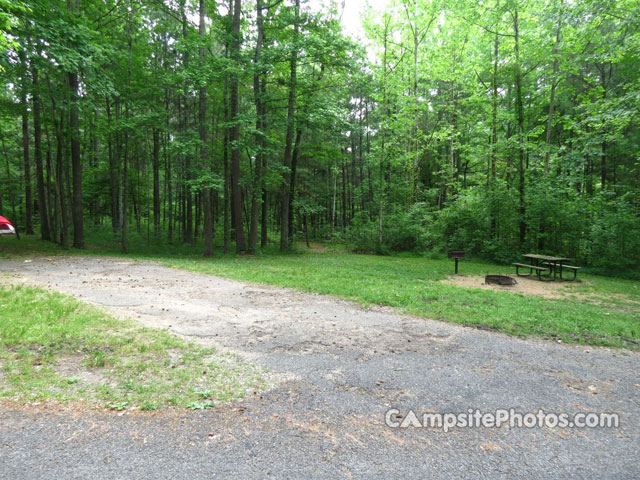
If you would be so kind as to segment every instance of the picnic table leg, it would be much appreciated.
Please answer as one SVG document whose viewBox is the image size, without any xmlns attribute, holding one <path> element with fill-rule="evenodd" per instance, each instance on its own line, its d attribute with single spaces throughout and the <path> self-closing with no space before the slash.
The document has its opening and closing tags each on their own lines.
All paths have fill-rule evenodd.
<svg viewBox="0 0 640 480">
<path fill-rule="evenodd" d="M 575 269 L 573 269 L 573 272 L 574 274 L 572 279 L 566 281 L 575 281 L 577 278 L 577 270 Z M 562 276 L 562 268 L 560 271 L 560 277 L 563 281 L 564 280 Z"/>
<path fill-rule="evenodd" d="M 551 262 L 547 262 L 545 263 L 541 262 L 540 265 L 545 265 L 549 267 L 549 273 L 547 274 L 542 275 L 541 271 L 540 274 L 542 276 L 549 277 L 549 279 L 554 272 L 555 271 Z"/>
</svg>

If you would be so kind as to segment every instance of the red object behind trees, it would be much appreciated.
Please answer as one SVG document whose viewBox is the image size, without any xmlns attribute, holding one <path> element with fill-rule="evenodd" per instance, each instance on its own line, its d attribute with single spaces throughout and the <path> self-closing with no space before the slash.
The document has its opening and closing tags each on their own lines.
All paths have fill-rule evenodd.
<svg viewBox="0 0 640 480">
<path fill-rule="evenodd" d="M 0 216 L 0 235 L 9 234 L 14 234 L 16 233 L 15 228 L 11 222 L 6 218 L 2 216 Z"/>
</svg>

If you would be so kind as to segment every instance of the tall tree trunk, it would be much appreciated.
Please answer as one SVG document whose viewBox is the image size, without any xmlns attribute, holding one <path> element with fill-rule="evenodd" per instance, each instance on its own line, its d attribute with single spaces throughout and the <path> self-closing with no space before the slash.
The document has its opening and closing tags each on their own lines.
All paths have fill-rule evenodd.
<svg viewBox="0 0 640 480">
<path fill-rule="evenodd" d="M 120 225 L 119 218 L 119 177 L 118 166 L 120 158 L 119 139 L 119 134 L 112 135 L 112 114 L 110 100 L 108 96 L 106 98 L 106 107 L 108 126 L 108 141 L 109 181 L 111 202 L 111 221 L 112 229 L 114 233 L 118 231 Z M 116 120 L 118 119 L 119 113 L 118 99 L 116 99 Z M 115 150 L 113 146 L 115 136 Z"/>
<path fill-rule="evenodd" d="M 34 235 L 33 220 L 33 203 L 32 192 L 31 169 L 30 149 L 29 126 L 27 95 L 27 63 L 22 52 L 21 57 L 23 69 L 23 75 L 21 89 L 22 121 L 22 138 L 23 154 L 24 176 L 25 200 L 25 222 L 24 220 L 25 231 L 27 235 Z"/>
<path fill-rule="evenodd" d="M 524 127 L 524 116 L 522 94 L 522 77 L 520 59 L 520 48 L 519 25 L 518 9 L 516 4 L 513 17 L 514 23 L 514 29 L 516 66 L 515 70 L 517 119 L 518 123 L 518 137 L 519 165 L 518 169 L 519 177 L 519 242 L 521 246 L 524 244 L 526 236 L 526 221 L 525 217 L 526 213 L 525 198 L 525 150 Z"/>
<path fill-rule="evenodd" d="M 337 197 L 337 174 L 336 169 L 334 164 L 334 168 L 330 170 L 333 174 L 333 191 L 331 207 L 331 214 L 330 223 L 331 221 L 330 230 L 330 235 L 332 240 L 335 230 L 336 211 Z"/>
<path fill-rule="evenodd" d="M 98 167 L 99 145 L 98 127 L 97 127 L 99 119 L 98 114 L 98 110 L 94 106 L 94 116 L 91 122 L 91 146 L 92 150 L 91 161 L 91 167 L 95 169 Z M 95 196 L 91 205 L 93 221 L 94 221 L 94 226 L 99 226 L 101 221 L 100 208 L 100 196 Z"/>
<path fill-rule="evenodd" d="M 607 181 L 607 146 L 608 146 L 606 141 L 602 141 L 601 144 L 601 189 L 604 190 L 606 189 Z"/>
<path fill-rule="evenodd" d="M 33 92 L 32 96 L 33 102 L 34 147 L 34 151 L 36 164 L 36 169 L 38 200 L 40 214 L 41 236 L 43 240 L 51 240 L 49 222 L 48 209 L 48 205 L 45 188 L 42 149 L 41 109 L 41 104 L 38 79 L 38 71 L 35 65 L 32 69 L 32 78 Z"/>
<path fill-rule="evenodd" d="M 295 124 L 295 104 L 297 80 L 297 66 L 299 27 L 300 0 L 295 0 L 294 34 L 290 60 L 290 70 L 289 91 L 287 113 L 287 122 L 285 142 L 284 159 L 283 163 L 285 170 L 282 187 L 281 224 L 280 250 L 286 250 L 289 246 L 289 212 L 291 168 L 294 138 Z"/>
<path fill-rule="evenodd" d="M 153 133 L 153 166 L 152 164 L 153 172 L 153 214 L 154 232 L 156 236 L 160 233 L 161 212 L 160 187 L 160 176 L 159 172 L 160 168 L 160 131 L 158 128 L 154 128 Z"/>
<path fill-rule="evenodd" d="M 45 129 L 45 133 L 47 145 L 46 164 L 46 169 L 47 173 L 46 178 L 47 202 L 50 234 L 50 240 L 57 243 L 58 241 L 58 230 L 59 226 L 56 221 L 54 213 L 54 206 L 56 201 L 55 197 L 54 186 L 52 183 L 53 171 L 51 139 L 49 133 L 48 123 L 44 121 Z"/>
<path fill-rule="evenodd" d="M 192 172 L 191 157 L 188 152 L 184 157 L 184 178 L 183 193 L 185 205 L 183 206 L 185 215 L 183 217 L 183 241 L 186 243 L 194 243 L 193 232 L 193 200 L 190 182 L 192 178 Z M 183 86 L 182 99 L 183 108 L 182 109 L 182 126 L 183 134 L 187 132 L 189 123 L 190 110 L 189 97 L 189 83 L 185 81 Z M 185 0 L 180 0 L 180 11 L 182 30 L 183 41 L 187 41 L 188 21 Z M 185 71 L 188 71 L 189 61 L 189 50 L 185 49 L 183 53 L 182 64 Z"/>
<path fill-rule="evenodd" d="M 129 186 L 128 170 L 129 158 L 130 137 L 128 128 L 125 132 L 124 149 L 122 176 L 122 186 L 120 189 L 122 197 L 120 202 L 121 208 L 121 247 L 122 253 L 128 253 L 128 241 L 127 237 Z M 128 61 L 127 82 L 127 86 L 130 86 L 132 73 L 133 49 L 133 44 L 132 27 L 129 21 L 127 25 L 128 41 L 128 52 L 129 56 Z M 125 120 L 129 119 L 129 109 L 128 104 L 125 107 Z"/>
<path fill-rule="evenodd" d="M 236 253 L 242 253 L 246 250 L 245 241 L 243 220 L 242 197 L 242 193 L 240 185 L 240 156 L 239 133 L 239 82 L 238 73 L 234 72 L 231 77 L 230 86 L 230 107 L 231 119 L 233 123 L 231 130 L 231 162 L 233 215 L 236 245 Z M 232 42 L 231 55 L 236 65 L 239 65 L 240 59 L 240 53 L 241 35 L 240 30 L 241 0 L 234 0 L 232 32 Z"/>
<path fill-rule="evenodd" d="M 363 153 L 364 155 L 363 146 L 363 122 L 364 112 L 361 110 L 359 117 L 358 140 L 358 160 L 359 176 L 359 180 L 360 208 L 363 213 L 368 207 L 368 202 L 364 190 L 364 168 Z"/>
<path fill-rule="evenodd" d="M 208 172 L 209 168 L 208 155 L 208 142 L 206 118 L 207 101 L 206 92 L 206 83 L 201 83 L 199 90 L 199 135 L 200 139 L 201 167 L 204 172 Z M 211 205 L 211 189 L 206 186 L 202 191 L 203 227 L 204 251 L 204 257 L 210 257 L 213 253 L 213 219 Z M 205 34 L 205 0 L 199 0 L 199 33 L 201 40 L 204 40 Z M 205 50 L 202 44 L 199 48 L 199 57 L 200 67 L 204 69 L 205 59 Z"/>
<path fill-rule="evenodd" d="M 378 236 L 379 246 L 382 247 L 383 243 L 383 214 L 384 208 L 385 186 L 384 188 L 386 162 L 385 153 L 386 134 L 387 108 L 387 49 L 390 19 L 387 15 L 384 21 L 383 44 L 383 96 L 383 116 L 381 124 L 381 151 L 380 155 L 379 204 L 379 209 Z"/>
<path fill-rule="evenodd" d="M 261 247 L 265 247 L 268 242 L 268 193 L 266 188 L 263 184 L 262 191 L 261 221 Z M 263 162 L 262 171 L 265 172 L 267 168 L 267 159 L 266 154 L 263 158 Z"/>
<path fill-rule="evenodd" d="M 225 254 L 230 252 L 231 231 L 230 218 L 230 191 L 231 187 L 230 180 L 229 162 L 230 156 L 229 140 L 231 135 L 229 124 L 231 118 L 229 104 L 229 77 L 227 74 L 224 79 L 223 99 L 224 117 L 225 125 L 223 131 L 223 168 L 224 182 L 223 186 L 224 190 L 223 195 L 223 251 Z M 229 24 L 232 25 L 233 4 L 233 0 L 229 0 Z M 228 41 L 225 50 L 225 57 L 230 56 L 230 46 Z"/>
<path fill-rule="evenodd" d="M 167 200 L 167 226 L 168 230 L 167 234 L 168 242 L 173 243 L 174 219 L 174 209 L 173 188 L 172 165 L 172 156 L 165 153 L 166 168 Z M 166 153 L 166 145 L 168 142 L 168 138 L 165 142 L 165 151 Z"/>
<path fill-rule="evenodd" d="M 342 230 L 343 234 L 346 233 L 347 215 L 347 168 L 343 159 L 342 166 Z"/>
<path fill-rule="evenodd" d="M 559 68 L 558 50 L 561 40 L 561 21 L 558 21 L 556 36 L 556 40 L 552 54 L 553 56 L 553 72 L 551 82 L 551 89 L 550 93 L 548 115 L 546 133 L 546 148 L 544 164 L 544 177 L 548 177 L 551 148 L 551 137 L 553 125 L 555 106 L 555 98 L 558 81 L 557 77 Z"/>
<path fill-rule="evenodd" d="M 56 202 L 56 222 L 59 227 L 59 244 L 65 249 L 69 248 L 68 227 L 68 215 L 66 207 L 64 176 L 64 155 L 63 148 L 64 140 L 63 131 L 65 116 L 64 112 L 60 110 L 59 121 L 55 97 L 48 74 L 46 78 L 51 100 L 51 117 L 53 121 L 56 140 L 56 158 L 54 172 L 54 182 Z"/>
<path fill-rule="evenodd" d="M 605 129 L 601 134 L 602 138 L 601 145 L 601 163 L 600 167 L 601 175 L 601 189 L 604 191 L 607 187 L 607 152 L 608 144 L 606 140 L 606 126 Z M 605 65 L 602 65 L 602 68 L 600 70 L 601 75 L 601 79 L 602 95 L 603 101 L 606 100 L 607 94 L 608 84 Z M 611 75 L 611 70 L 613 66 L 609 65 L 609 78 Z"/>
<path fill-rule="evenodd" d="M 230 188 L 229 155 L 229 148 L 230 128 L 226 126 L 224 128 L 223 151 L 223 166 L 224 182 L 223 186 L 224 190 L 223 195 L 223 249 L 224 253 L 228 253 L 230 249 Z M 225 78 L 224 97 L 224 110 L 225 122 L 229 122 L 230 118 L 230 114 L 228 106 L 228 82 Z"/>
<path fill-rule="evenodd" d="M 82 168 L 80 150 L 79 115 L 79 100 L 78 91 L 79 83 L 77 71 L 67 71 L 69 94 L 69 130 L 71 150 L 72 186 L 72 210 L 73 232 L 73 247 L 81 249 L 84 248 L 84 230 L 83 207 L 82 178 Z M 77 1 L 69 0 L 67 4 L 68 11 L 73 15 L 77 15 L 78 4 Z"/>
<path fill-rule="evenodd" d="M 498 86 L 499 44 L 499 36 L 496 32 L 494 39 L 494 48 L 493 57 L 494 55 L 492 82 L 492 132 L 491 145 L 490 168 L 489 190 L 490 202 L 490 239 L 496 239 L 497 232 L 496 191 L 496 177 L 498 130 L 497 114 L 498 110 Z"/>
<path fill-rule="evenodd" d="M 129 133 L 125 131 L 122 177 L 121 198 L 120 202 L 121 208 L 120 216 L 121 220 L 121 224 L 120 228 L 121 232 L 121 249 L 122 253 L 128 253 L 127 233 L 128 211 L 129 185 L 128 177 L 129 137 Z M 125 106 L 125 118 L 128 118 L 128 108 Z"/>
<path fill-rule="evenodd" d="M 257 35 L 254 59 L 254 67 L 253 84 L 254 100 L 256 111 L 256 142 L 257 152 L 255 160 L 255 164 L 254 179 L 251 192 L 251 206 L 250 221 L 249 242 L 248 251 L 253 254 L 257 251 L 259 206 L 262 192 L 262 166 L 264 159 L 264 133 L 265 126 L 263 106 L 263 97 L 261 89 L 261 77 L 265 74 L 261 65 L 261 54 L 264 37 L 264 25 L 262 0 L 256 0 L 256 19 Z"/>
<path fill-rule="evenodd" d="M 60 235 L 60 244 L 63 248 L 68 249 L 70 245 L 69 232 L 69 220 L 68 215 L 65 178 L 64 155 L 63 147 L 64 143 L 63 132 L 65 114 L 61 112 L 59 121 L 56 126 L 56 138 L 57 142 L 56 151 L 56 164 L 59 206 L 61 230 Z M 55 105 L 54 107 L 54 119 L 55 117 Z"/>
<path fill-rule="evenodd" d="M 418 49 L 419 45 L 418 24 L 418 0 L 414 0 L 414 18 L 413 33 L 414 47 L 413 52 L 414 56 L 413 63 L 413 85 L 414 107 L 414 149 L 413 174 L 412 203 L 417 201 L 419 182 L 418 184 L 419 174 L 419 112 L 418 89 Z"/>
<path fill-rule="evenodd" d="M 80 155 L 79 120 L 78 97 L 78 76 L 77 72 L 68 72 L 68 77 L 70 100 L 69 113 L 71 148 L 72 186 L 73 184 L 72 203 L 73 239 L 73 247 L 80 249 L 84 248 L 83 198 L 82 189 L 82 167 Z"/>
<path fill-rule="evenodd" d="M 295 199 L 295 191 L 297 168 L 299 158 L 302 133 L 302 129 L 297 127 L 293 151 L 292 153 L 291 172 L 289 187 L 289 207 L 288 226 L 289 230 L 288 235 L 288 239 L 290 243 L 294 241 L 294 210 L 293 206 Z"/>
<path fill-rule="evenodd" d="M 268 193 L 263 181 L 262 186 L 262 195 L 261 218 L 261 247 L 265 247 L 268 242 Z M 265 98 L 267 93 L 266 84 L 266 75 L 263 75 L 261 79 L 261 85 L 260 90 L 263 98 Z M 267 171 L 268 162 L 267 155 L 263 154 L 262 157 L 263 162 L 262 165 L 262 173 Z M 263 101 L 262 105 L 263 117 L 266 115 L 266 108 Z M 263 121 L 263 131 L 266 131 L 266 121 Z"/>
</svg>

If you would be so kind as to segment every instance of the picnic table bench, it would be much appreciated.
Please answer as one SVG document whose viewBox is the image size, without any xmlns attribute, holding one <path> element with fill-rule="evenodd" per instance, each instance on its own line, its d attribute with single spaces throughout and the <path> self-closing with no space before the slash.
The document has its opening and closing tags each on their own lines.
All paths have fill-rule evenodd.
<svg viewBox="0 0 640 480">
<path fill-rule="evenodd" d="M 516 266 L 516 274 L 519 276 L 531 276 L 534 271 L 540 280 L 542 280 L 541 276 L 543 272 L 549 271 L 549 276 L 551 273 L 550 268 L 534 265 L 525 264 L 521 263 L 513 263 L 514 266 Z M 529 274 L 522 273 L 518 270 L 521 268 L 529 268 Z"/>
<path fill-rule="evenodd" d="M 576 280 L 578 271 L 580 267 L 564 264 L 571 259 L 562 257 L 557 257 L 535 254 L 526 254 L 522 256 L 531 262 L 529 264 L 519 263 L 512 264 L 516 267 L 516 274 L 519 276 L 531 276 L 535 272 L 540 281 L 543 277 L 556 280 L 558 276 L 561 280 L 565 280 L 562 275 L 563 270 L 568 270 L 573 272 L 573 276 L 570 280 Z M 528 268 L 530 273 L 520 273 L 520 268 Z"/>
</svg>

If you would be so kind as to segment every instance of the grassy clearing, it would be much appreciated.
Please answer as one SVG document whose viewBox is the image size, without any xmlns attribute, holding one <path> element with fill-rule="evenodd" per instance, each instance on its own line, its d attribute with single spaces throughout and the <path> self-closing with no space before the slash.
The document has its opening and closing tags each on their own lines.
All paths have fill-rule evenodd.
<svg viewBox="0 0 640 480">
<path fill-rule="evenodd" d="M 278 254 L 273 251 L 256 256 L 220 256 L 210 259 L 202 258 L 200 245 L 171 246 L 146 244 L 143 239 L 132 240 L 131 257 L 153 259 L 167 266 L 247 281 L 287 287 L 310 292 L 334 295 L 368 305 L 386 305 L 414 315 L 500 331 L 519 336 L 538 336 L 576 343 L 640 349 L 640 282 L 579 273 L 579 282 L 572 283 L 566 298 L 552 299 L 449 285 L 439 282 L 453 272 L 453 262 L 447 258 L 435 259 L 406 255 L 388 257 L 347 253 L 332 246 L 319 246 L 309 251 L 301 245 L 298 250 L 288 254 Z M 62 253 L 57 247 L 29 238 L 20 243 L 13 239 L 0 243 L 0 255 L 30 254 L 35 255 Z M 462 260 L 461 274 L 482 275 L 490 273 L 513 274 L 513 268 L 475 260 Z M 117 239 L 107 239 L 104 235 L 89 237 L 90 248 L 80 254 L 119 255 Z"/>
<path fill-rule="evenodd" d="M 414 257 L 387 257 L 333 253 L 309 253 L 297 255 L 252 257 L 232 257 L 212 260 L 192 259 L 164 259 L 163 263 L 169 266 L 243 280 L 282 286 L 313 292 L 335 295 L 365 304 L 387 305 L 415 315 L 468 325 L 488 328 L 520 336 L 532 335 L 560 339 L 566 342 L 634 348 L 640 346 L 640 286 L 637 282 L 582 275 L 582 282 L 576 282 L 573 291 L 580 296 L 568 294 L 566 299 L 551 299 L 448 285 L 440 283 L 453 269 L 452 260 Z M 483 275 L 490 273 L 513 273 L 511 268 L 473 261 L 463 261 L 460 271 L 466 274 Z"/>
<path fill-rule="evenodd" d="M 84 401 L 94 406 L 117 409 L 134 408 L 149 410 L 165 407 L 203 408 L 242 397 L 248 392 L 260 389 L 264 383 L 262 372 L 229 354 L 224 354 L 189 343 L 166 332 L 139 327 L 132 322 L 115 319 L 94 308 L 62 295 L 31 287 L 0 285 L 0 398 L 21 403 L 47 401 Z"/>
</svg>

